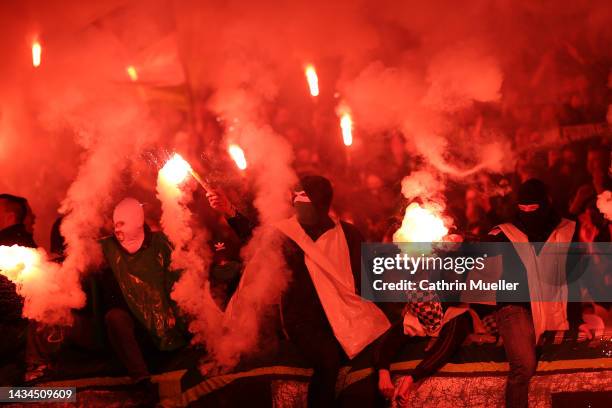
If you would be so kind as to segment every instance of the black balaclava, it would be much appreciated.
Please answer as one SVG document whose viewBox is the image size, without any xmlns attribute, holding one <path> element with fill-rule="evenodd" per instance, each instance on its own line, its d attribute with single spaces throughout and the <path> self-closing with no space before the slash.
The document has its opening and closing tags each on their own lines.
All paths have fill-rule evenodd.
<svg viewBox="0 0 612 408">
<path fill-rule="evenodd" d="M 326 231 L 333 227 L 334 223 L 328 215 L 333 196 L 333 190 L 329 180 L 321 176 L 304 176 L 300 180 L 293 193 L 293 204 L 296 212 L 297 220 L 311 238 L 315 240 Z"/>
<path fill-rule="evenodd" d="M 545 242 L 559 222 L 560 218 L 554 210 L 549 199 L 547 185 L 539 179 L 529 179 L 520 186 L 518 192 L 517 212 L 516 221 L 517 227 L 523 231 L 528 237 L 530 242 Z"/>
</svg>

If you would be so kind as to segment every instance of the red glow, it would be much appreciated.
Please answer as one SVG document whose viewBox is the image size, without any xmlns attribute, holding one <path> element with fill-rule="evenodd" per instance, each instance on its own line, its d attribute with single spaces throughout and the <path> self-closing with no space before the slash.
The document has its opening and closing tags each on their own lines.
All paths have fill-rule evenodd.
<svg viewBox="0 0 612 408">
<path fill-rule="evenodd" d="M 173 185 L 177 185 L 183 182 L 187 178 L 191 171 L 191 167 L 188 162 L 183 159 L 178 153 L 175 153 L 166 163 L 159 172 L 159 177 L 166 182 Z"/>
<path fill-rule="evenodd" d="M 41 63 L 42 49 L 41 45 L 38 41 L 34 41 L 32 45 L 32 63 L 34 67 L 39 67 Z"/>
<path fill-rule="evenodd" d="M 138 75 L 137 71 L 134 66 L 131 66 L 131 65 L 126 68 L 126 71 L 131 80 L 135 82 L 136 81 L 138 80 Z"/>
<path fill-rule="evenodd" d="M 230 155 L 239 169 L 244 171 L 247 167 L 247 162 L 245 157 L 244 152 L 241 147 L 235 144 L 230 144 L 228 151 Z"/>
<path fill-rule="evenodd" d="M 351 146 L 353 142 L 353 137 L 352 133 L 353 123 L 352 119 L 349 113 L 345 113 L 341 116 L 340 125 L 342 132 L 343 142 L 345 146 Z"/>
<path fill-rule="evenodd" d="M 395 233 L 393 237 L 395 242 L 440 242 L 448 233 L 448 229 L 445 224 L 443 219 L 439 213 L 439 209 L 431 205 L 426 205 L 422 206 L 417 203 L 412 203 L 406 209 L 401 227 Z"/>
<path fill-rule="evenodd" d="M 311 95 L 312 96 L 318 96 L 319 94 L 319 90 L 318 77 L 315 69 L 313 65 L 308 65 L 305 70 L 305 74 L 308 82 Z"/>
</svg>

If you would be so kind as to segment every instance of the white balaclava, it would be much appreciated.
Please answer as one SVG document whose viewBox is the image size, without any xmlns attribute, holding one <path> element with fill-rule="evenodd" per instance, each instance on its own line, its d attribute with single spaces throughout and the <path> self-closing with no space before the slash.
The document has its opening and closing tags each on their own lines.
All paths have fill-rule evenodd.
<svg viewBox="0 0 612 408">
<path fill-rule="evenodd" d="M 114 232 L 117 239 L 123 247 L 130 253 L 134 253 L 138 251 L 142 245 L 145 236 L 144 229 L 144 212 L 141 203 L 136 199 L 128 197 L 119 202 L 115 208 L 113 214 Z"/>
</svg>

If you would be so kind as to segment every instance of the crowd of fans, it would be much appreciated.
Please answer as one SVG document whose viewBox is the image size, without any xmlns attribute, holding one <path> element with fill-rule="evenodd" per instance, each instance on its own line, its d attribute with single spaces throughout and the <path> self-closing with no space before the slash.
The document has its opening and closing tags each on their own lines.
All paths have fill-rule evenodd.
<svg viewBox="0 0 612 408">
<path fill-rule="evenodd" d="M 75 313 L 75 325 L 68 331 L 43 327 L 20 317 L 23 300 L 16 295 L 15 286 L 0 274 L 0 313 L 3 335 L 0 353 L 10 357 L 16 372 L 2 372 L 0 383 L 10 385 L 39 379 L 49 370 L 49 356 L 56 352 L 59 341 L 92 350 L 99 350 L 107 341 L 136 383 L 150 391 L 148 362 L 140 351 L 146 338 L 146 348 L 166 353 L 179 349 L 188 343 L 188 335 L 179 332 L 185 328 L 168 295 L 171 286 L 165 277 L 169 267 L 171 246 L 155 226 L 154 216 L 143 213 L 139 203 L 123 201 L 115 210 L 112 229 L 115 235 L 101 241 L 107 260 L 105 271 L 85 279 L 83 285 L 89 297 L 85 310 Z M 612 188 L 609 133 L 575 141 L 558 137 L 551 142 L 544 134 L 556 126 L 576 126 L 605 121 L 605 112 L 592 106 L 602 106 L 596 97 L 589 102 L 586 78 L 577 77 L 564 88 L 562 103 L 553 107 L 549 104 L 523 110 L 517 102 L 493 111 L 483 105 L 477 121 L 492 123 L 511 134 L 517 159 L 514 172 L 502 174 L 481 174 L 458 180 L 449 177 L 445 184 L 446 210 L 453 223 L 449 232 L 462 236 L 467 241 L 492 241 L 490 233 L 498 224 L 514 219 L 520 199 L 552 205 L 547 216 L 577 221 L 576 238 L 582 242 L 611 242 L 612 226 L 597 207 L 597 195 Z M 360 241 L 382 242 L 400 225 L 407 202 L 400 193 L 402 179 L 423 162 L 407 152 L 403 135 L 397 131 L 382 136 L 375 149 L 357 151 L 342 157 L 334 156 L 316 144 L 305 144 L 303 135 L 297 129 L 289 129 L 284 133 L 295 148 L 294 168 L 298 174 L 333 174 L 331 185 L 325 178 L 301 178 L 303 191 L 294 191 L 294 207 L 308 202 L 316 209 L 297 213 L 302 226 L 314 242 L 333 227 L 328 210 L 345 222 L 341 227 L 349 242 L 351 262 Z M 214 254 L 210 271 L 211 293 L 221 309 L 225 308 L 238 286 L 243 268 L 239 251 L 250 236 L 257 218 L 251 204 L 229 189 L 196 199 L 202 221 L 211 232 L 210 248 Z M 342 355 L 308 275 L 300 248 L 295 247 L 286 256 L 296 280 L 311 291 L 289 290 L 293 299 L 302 299 L 298 308 L 287 303 L 285 317 L 296 318 L 288 333 L 316 367 L 310 394 L 312 406 L 328 403 Z M 380 395 L 404 403 L 413 384 L 434 373 L 457 349 L 474 328 L 468 315 L 430 298 L 420 303 L 421 309 L 412 312 L 416 317 L 425 308 L 440 318 L 424 328 L 426 334 L 435 332 L 442 340 L 435 345 L 407 382 L 396 388 L 390 379 L 389 366 L 397 351 L 414 333 L 406 333 L 406 320 L 393 322 L 380 340 L 377 356 Z M 32 236 L 35 216 L 26 199 L 3 193 L 0 197 L 0 245 L 36 246 Z M 129 282 L 130 268 L 136 268 L 130 255 L 143 252 L 149 260 L 163 259 L 155 284 L 163 294 L 155 306 L 169 321 L 161 323 L 148 315 L 147 308 L 126 294 L 139 292 L 138 285 Z M 506 398 L 520 406 L 525 402 L 524 389 L 535 369 L 535 357 L 527 362 L 531 368 L 518 379 L 523 382 Z M 61 263 L 65 249 L 58 218 L 51 232 L 51 251 Z M 504 312 L 512 317 L 515 326 L 531 327 L 530 315 L 523 308 Z M 325 342 L 304 342 L 303 316 L 309 316 L 307 331 L 320 333 Z M 495 309 L 473 309 L 478 321 L 495 320 Z M 307 313 L 301 308 L 304 303 L 319 306 Z M 96 293 L 102 293 L 103 306 L 100 310 Z M 529 347 L 521 346 L 523 355 L 533 354 Z M 451 314 L 441 329 L 442 315 L 447 316 Z M 543 181 L 539 192 L 534 179 Z M 97 320 L 89 317 L 101 312 Z M 519 127 L 507 125 L 521 123 Z"/>
</svg>

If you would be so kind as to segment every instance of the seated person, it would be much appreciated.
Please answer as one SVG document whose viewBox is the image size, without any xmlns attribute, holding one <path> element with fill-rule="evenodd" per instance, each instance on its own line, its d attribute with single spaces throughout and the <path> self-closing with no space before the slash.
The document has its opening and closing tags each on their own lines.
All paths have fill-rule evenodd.
<svg viewBox="0 0 612 408">
<path fill-rule="evenodd" d="M 414 384 L 432 375 L 447 363 L 450 358 L 457 352 L 470 333 L 475 332 L 474 327 L 484 328 L 478 316 L 493 312 L 492 306 L 474 305 L 474 309 L 470 310 L 463 305 L 456 306 L 446 303 L 441 303 L 434 293 L 418 302 L 411 302 L 406 305 L 404 319 L 393 326 L 377 343 L 375 351 L 375 367 L 378 373 L 378 387 L 380 392 L 385 398 L 393 401 L 399 407 L 405 407 Z M 403 377 L 401 383 L 395 389 L 390 374 L 390 365 L 403 347 L 411 342 L 415 336 L 424 336 L 427 335 L 438 336 L 432 345 L 426 349 L 425 356 L 410 375 Z"/>
<path fill-rule="evenodd" d="M 150 376 L 149 367 L 145 360 L 145 351 L 149 351 L 158 358 L 168 357 L 168 353 L 177 351 L 188 344 L 187 332 L 179 314 L 177 306 L 170 298 L 172 287 L 179 277 L 179 273 L 170 269 L 171 245 L 161 232 L 152 232 L 144 221 L 144 214 L 141 203 L 132 198 L 126 198 L 117 205 L 113 213 L 114 235 L 100 241 L 108 267 L 102 274 L 100 281 L 101 296 L 107 335 L 113 349 L 135 383 L 150 387 Z"/>
</svg>

